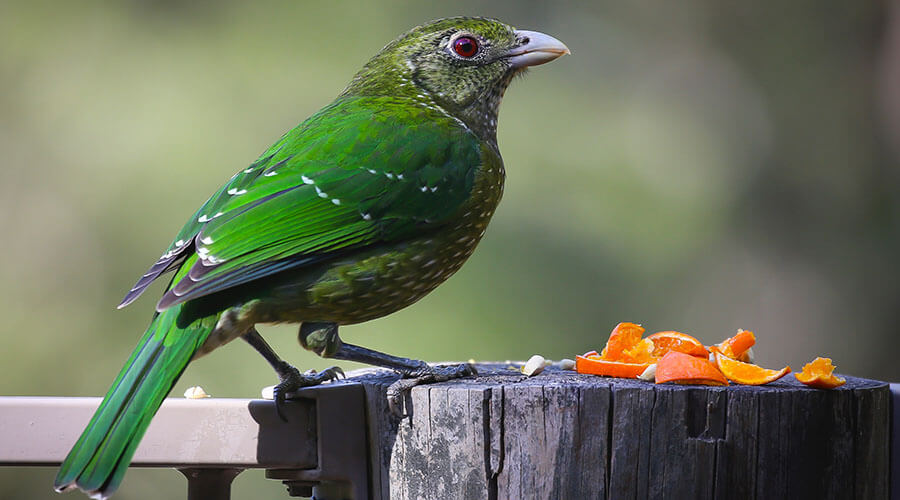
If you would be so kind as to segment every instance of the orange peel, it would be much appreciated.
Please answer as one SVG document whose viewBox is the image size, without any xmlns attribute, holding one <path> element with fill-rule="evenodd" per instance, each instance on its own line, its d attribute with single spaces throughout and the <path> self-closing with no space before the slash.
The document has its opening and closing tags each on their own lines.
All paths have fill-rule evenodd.
<svg viewBox="0 0 900 500">
<path fill-rule="evenodd" d="M 576 372 L 580 373 L 615 377 L 626 378 L 636 378 L 644 372 L 652 363 L 631 363 L 619 361 L 606 360 L 596 356 L 575 356 Z"/>
<path fill-rule="evenodd" d="M 735 335 L 714 346 L 710 346 L 710 351 L 718 352 L 732 359 L 743 361 L 749 361 L 748 350 L 754 345 L 756 341 L 754 333 L 748 330 L 739 330 Z"/>
<path fill-rule="evenodd" d="M 846 380 L 833 374 L 835 368 L 830 358 L 817 357 L 816 359 L 805 365 L 800 373 L 795 374 L 796 379 L 807 386 L 820 389 L 832 389 L 845 384 Z"/>
<path fill-rule="evenodd" d="M 661 331 L 646 337 L 653 342 L 654 348 L 652 355 L 656 357 L 661 357 L 670 351 L 682 352 L 693 356 L 704 357 L 708 357 L 709 353 L 700 341 L 693 337 L 687 334 L 675 331 Z"/>
<path fill-rule="evenodd" d="M 606 345 L 600 355 L 602 359 L 620 361 L 630 361 L 632 357 L 625 353 L 641 342 L 645 329 L 637 324 L 626 322 L 621 322 L 612 331 Z"/>
<path fill-rule="evenodd" d="M 744 385 L 761 385 L 772 382 L 781 378 L 791 372 L 791 368 L 788 366 L 780 370 L 766 369 L 753 364 L 747 363 L 730 358 L 718 352 L 715 353 L 716 365 L 723 375 L 728 379 L 736 383 Z"/>
<path fill-rule="evenodd" d="M 656 377 L 656 383 L 675 382 L 683 384 L 722 385 L 729 385 L 727 380 L 715 364 L 706 359 L 675 351 L 669 351 L 657 362 Z"/>
</svg>

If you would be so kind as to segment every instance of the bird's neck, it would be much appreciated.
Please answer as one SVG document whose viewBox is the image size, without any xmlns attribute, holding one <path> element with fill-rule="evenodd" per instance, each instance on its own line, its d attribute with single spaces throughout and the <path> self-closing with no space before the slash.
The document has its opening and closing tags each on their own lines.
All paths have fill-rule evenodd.
<svg viewBox="0 0 900 500">
<path fill-rule="evenodd" d="M 496 149 L 497 140 L 496 136 L 499 107 L 507 87 L 515 75 L 514 71 L 509 73 L 482 95 L 468 103 L 461 105 L 430 92 L 417 85 L 412 76 L 405 68 L 396 66 L 388 70 L 379 67 L 371 63 L 362 69 L 350 83 L 340 96 L 387 96 L 409 100 L 413 104 L 430 108 L 455 120 L 462 126 L 473 132 L 480 139 L 489 143 Z"/>
<path fill-rule="evenodd" d="M 507 87 L 514 74 L 510 74 L 503 80 L 466 106 L 454 108 L 450 106 L 450 111 L 469 127 L 479 138 L 492 144 L 496 147 L 497 124 L 500 105 Z"/>
</svg>

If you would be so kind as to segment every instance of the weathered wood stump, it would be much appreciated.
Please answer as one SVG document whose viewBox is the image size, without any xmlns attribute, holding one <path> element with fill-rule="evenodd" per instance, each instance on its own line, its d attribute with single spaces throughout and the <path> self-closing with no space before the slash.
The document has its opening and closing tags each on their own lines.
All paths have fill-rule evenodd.
<svg viewBox="0 0 900 500">
<path fill-rule="evenodd" d="M 407 419 L 390 416 L 383 393 L 396 376 L 380 373 L 359 378 L 366 388 L 369 434 L 370 492 L 374 499 L 431 499 L 744 498 L 842 498 L 876 499 L 888 497 L 890 393 L 886 383 L 850 377 L 844 388 L 828 391 L 808 389 L 789 377 L 762 387 L 741 386 L 721 387 L 657 385 L 636 380 L 611 379 L 551 369 L 529 379 L 503 365 L 479 365 L 480 377 L 413 388 L 406 401 Z"/>
</svg>

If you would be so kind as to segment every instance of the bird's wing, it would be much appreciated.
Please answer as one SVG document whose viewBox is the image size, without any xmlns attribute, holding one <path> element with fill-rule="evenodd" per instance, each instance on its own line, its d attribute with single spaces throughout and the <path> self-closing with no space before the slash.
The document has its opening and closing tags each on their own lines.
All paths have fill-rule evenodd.
<svg viewBox="0 0 900 500">
<path fill-rule="evenodd" d="M 320 261 L 338 253 L 390 241 L 397 241 L 446 221 L 469 196 L 482 155 L 477 138 L 456 120 L 435 109 L 386 98 L 367 98 L 340 99 L 285 135 L 249 167 L 236 174 L 196 212 L 163 255 L 125 297 L 120 308 L 134 300 L 158 276 L 183 264 L 192 266 L 186 276 L 172 284 L 157 306 L 159 310 L 288 269 Z"/>
</svg>

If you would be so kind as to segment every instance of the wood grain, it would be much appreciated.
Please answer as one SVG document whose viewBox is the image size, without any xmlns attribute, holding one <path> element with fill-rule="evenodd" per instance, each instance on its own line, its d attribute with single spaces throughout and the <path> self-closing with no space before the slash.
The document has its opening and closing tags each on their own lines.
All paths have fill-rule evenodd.
<svg viewBox="0 0 900 500">
<path fill-rule="evenodd" d="M 389 413 L 383 393 L 396 376 L 382 372 L 355 379 L 366 386 L 372 492 L 384 499 L 600 499 L 689 498 L 708 499 L 806 497 L 875 499 L 888 498 L 890 391 L 886 383 L 850 377 L 843 388 L 827 391 L 806 388 L 789 376 L 770 385 L 721 387 L 660 385 L 634 380 L 613 379 L 553 370 L 528 379 L 505 365 L 479 365 L 480 377 L 413 388 L 406 399 L 407 418 L 399 418 Z"/>
</svg>

